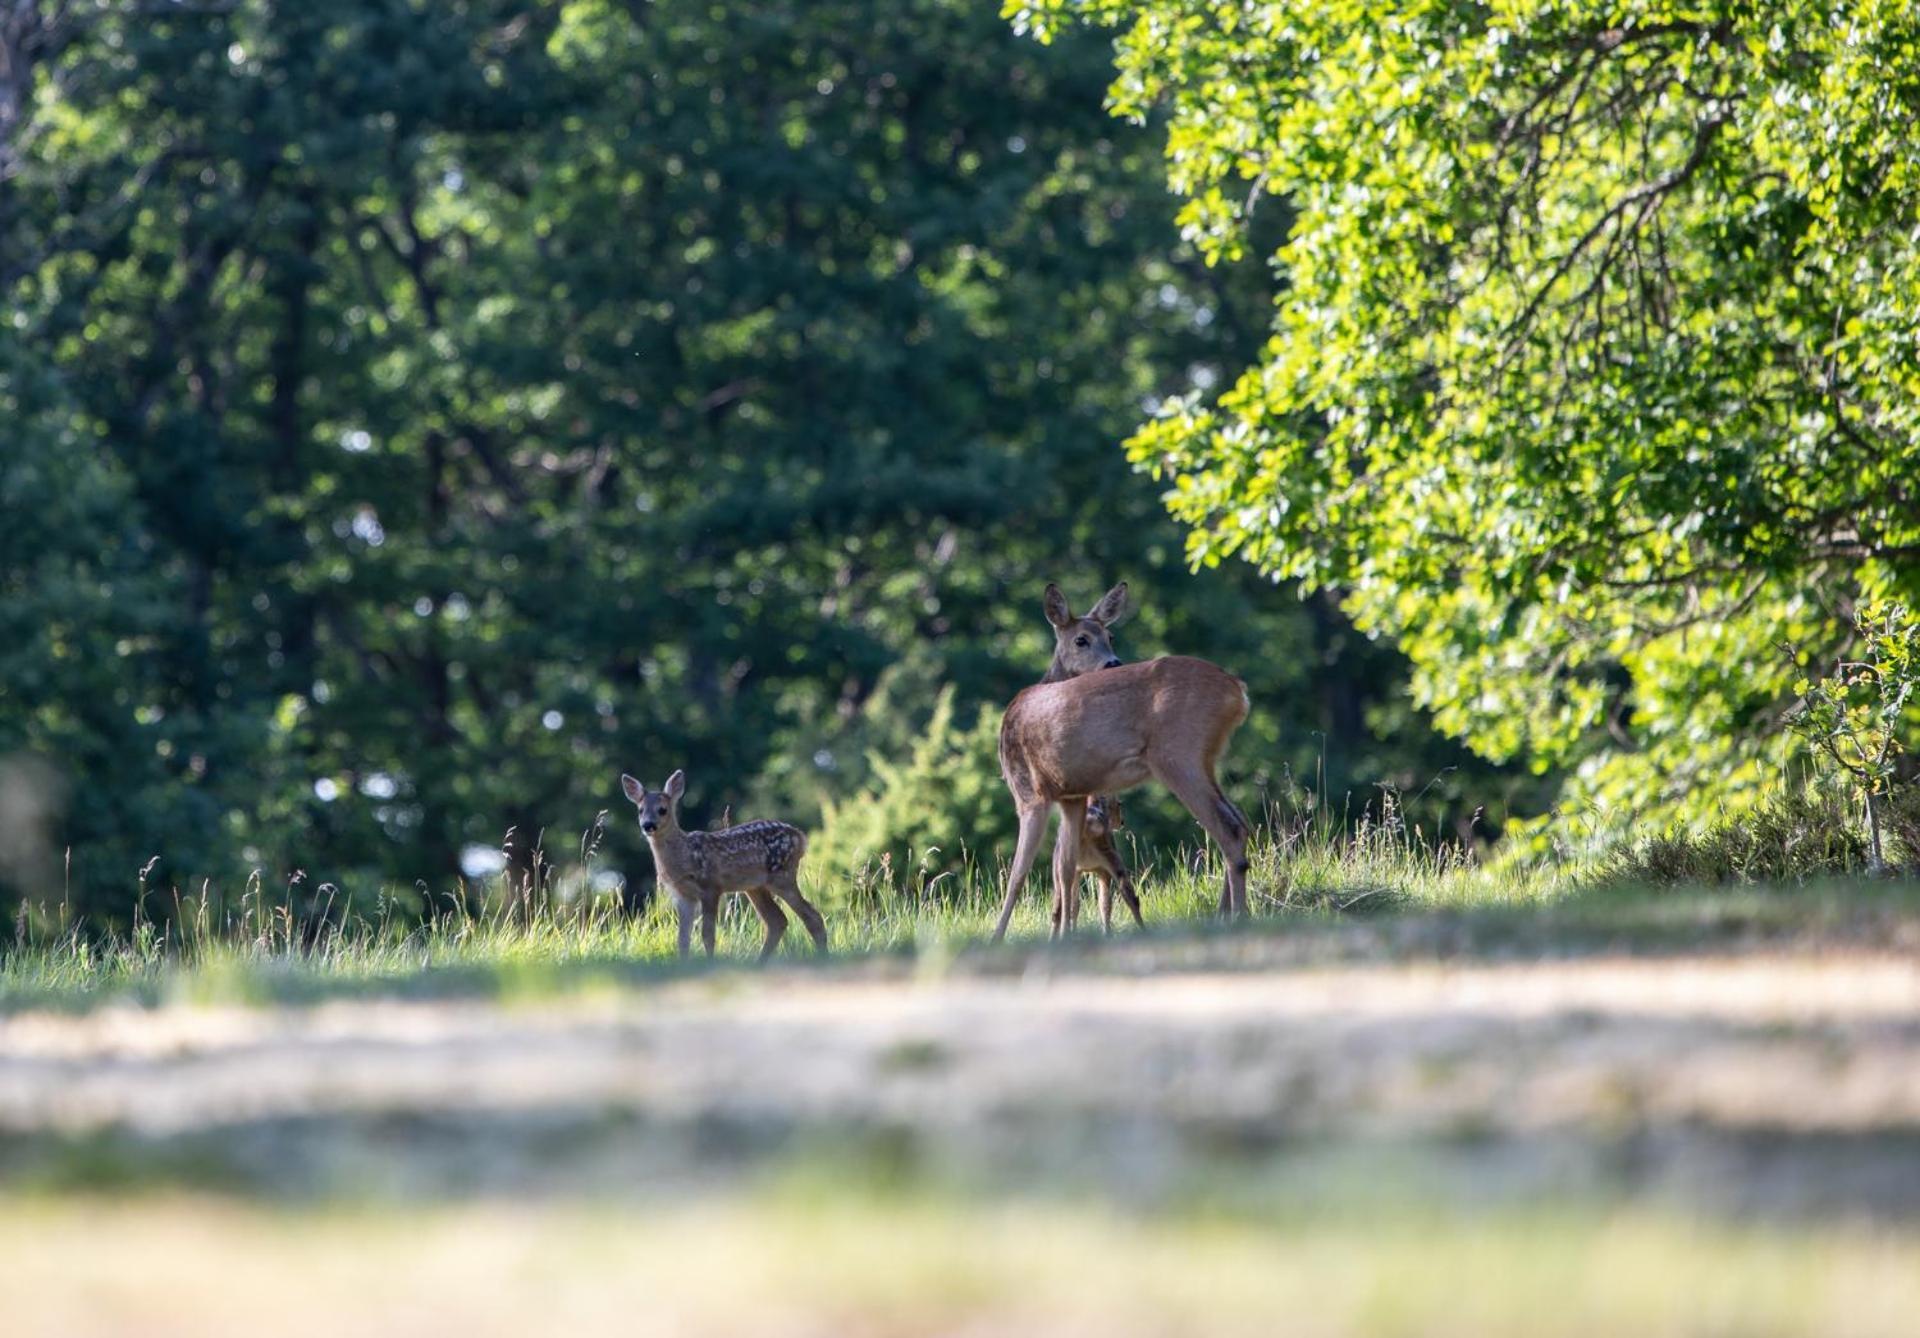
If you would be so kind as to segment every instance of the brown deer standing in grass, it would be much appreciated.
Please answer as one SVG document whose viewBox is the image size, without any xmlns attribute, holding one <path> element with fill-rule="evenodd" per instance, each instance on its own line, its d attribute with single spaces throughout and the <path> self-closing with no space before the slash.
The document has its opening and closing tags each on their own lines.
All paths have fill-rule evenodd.
<svg viewBox="0 0 1920 1338">
<path fill-rule="evenodd" d="M 1220 847 L 1227 866 L 1220 913 L 1246 915 L 1247 820 L 1218 787 L 1217 761 L 1250 709 L 1243 681 L 1203 659 L 1173 656 L 1127 666 L 1113 654 L 1109 629 L 1125 613 L 1125 584 L 1108 593 L 1086 616 L 1074 618 L 1056 586 L 1047 587 L 1044 609 L 1057 637 L 1054 659 L 1043 682 L 1018 694 L 1004 714 L 999 742 L 1000 769 L 1018 808 L 1019 836 L 993 941 L 1004 938 L 1022 885 L 1037 854 L 1050 808 L 1058 807 L 1062 819 L 1053 858 L 1054 897 L 1059 909 L 1059 933 L 1071 933 L 1078 915 L 1077 878 L 1088 798 L 1123 791 L 1153 778 L 1168 787 Z"/>
<path fill-rule="evenodd" d="M 1122 663 L 1112 649 L 1111 632 L 1130 612 L 1127 583 L 1121 582 L 1111 589 L 1082 620 L 1075 618 L 1058 586 L 1048 584 L 1043 609 L 1057 636 L 1054 655 L 1042 682 L 1057 682 L 1101 669 L 1117 667 Z M 1072 891 L 1077 895 L 1079 874 L 1093 873 L 1098 881 L 1103 930 L 1111 931 L 1111 898 L 1116 881 L 1138 927 L 1144 924 L 1130 874 L 1112 841 L 1112 830 L 1122 825 L 1118 801 L 1106 796 L 1089 797 Z M 1055 936 L 1062 932 L 1064 905 L 1057 894 L 1050 907 L 1050 923 Z"/>
<path fill-rule="evenodd" d="M 788 925 L 777 900 L 786 902 L 797 914 L 819 950 L 826 951 L 827 937 L 822 914 L 800 892 L 796 873 L 808 845 L 803 831 L 786 823 L 762 819 L 712 832 L 685 832 L 677 824 L 677 804 L 685 789 L 684 773 L 676 769 L 660 790 L 651 792 L 631 775 L 621 774 L 622 790 L 638 809 L 639 823 L 653 854 L 660 881 L 671 893 L 678 916 L 678 948 L 681 958 L 690 955 L 692 923 L 698 910 L 706 956 L 714 956 L 719 899 L 727 891 L 742 891 L 765 924 L 765 936 L 759 959 L 764 961 L 775 951 Z"/>
</svg>

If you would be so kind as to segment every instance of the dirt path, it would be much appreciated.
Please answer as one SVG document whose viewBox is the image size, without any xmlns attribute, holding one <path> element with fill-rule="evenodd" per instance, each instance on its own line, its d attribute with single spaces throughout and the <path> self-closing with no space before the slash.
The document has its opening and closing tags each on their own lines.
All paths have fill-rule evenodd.
<svg viewBox="0 0 1920 1338">
<path fill-rule="evenodd" d="M 552 1005 L 360 1002 L 281 1010 L 185 1009 L 0 1020 L 0 1181 L 104 1155 L 164 1177 L 205 1178 L 270 1191 L 634 1193 L 705 1183 L 807 1147 L 960 1177 L 1097 1184 L 1104 1192 L 1151 1196 L 1198 1177 L 1261 1175 L 1290 1183 L 1370 1166 L 1413 1165 L 1448 1194 L 1645 1188 L 1735 1210 L 1863 1212 L 1920 1219 L 1920 959 L 1854 949 L 1496 965 L 1385 965 L 1131 977 L 1080 975 L 869 981 L 809 973 L 718 977 Z"/>
</svg>

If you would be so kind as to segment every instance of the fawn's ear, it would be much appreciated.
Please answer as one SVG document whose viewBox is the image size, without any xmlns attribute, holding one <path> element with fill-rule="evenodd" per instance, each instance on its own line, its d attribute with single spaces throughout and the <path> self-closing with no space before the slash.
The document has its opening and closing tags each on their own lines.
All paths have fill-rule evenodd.
<svg viewBox="0 0 1920 1338">
<path fill-rule="evenodd" d="M 643 802 L 646 792 L 643 784 L 628 774 L 622 773 L 620 780 L 623 791 L 630 801 L 637 805 Z"/>
<path fill-rule="evenodd" d="M 1049 623 L 1057 629 L 1064 629 L 1072 624 L 1074 620 L 1066 600 L 1056 585 L 1050 582 L 1046 587 L 1044 598 L 1044 610 Z"/>
<path fill-rule="evenodd" d="M 1125 826 L 1121 803 L 1117 797 L 1109 796 L 1104 803 L 1109 827 L 1116 830 Z"/>
<path fill-rule="evenodd" d="M 1128 591 L 1127 583 L 1123 581 L 1111 589 L 1086 616 L 1106 627 L 1112 627 L 1123 621 L 1129 612 Z"/>
<path fill-rule="evenodd" d="M 676 803 L 680 800 L 685 788 L 684 771 L 676 769 L 665 782 L 664 791 L 669 798 Z"/>
</svg>

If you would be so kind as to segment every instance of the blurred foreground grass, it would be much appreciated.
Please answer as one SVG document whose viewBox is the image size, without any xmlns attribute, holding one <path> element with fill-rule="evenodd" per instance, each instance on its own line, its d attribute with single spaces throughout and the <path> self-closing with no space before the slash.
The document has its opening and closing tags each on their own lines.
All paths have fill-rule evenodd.
<svg viewBox="0 0 1920 1338">
<path fill-rule="evenodd" d="M 330 1207 L 292 1213 L 209 1199 L 0 1199 L 0 1260 L 30 1287 L 9 1288 L 10 1333 L 111 1334 L 568 1333 L 931 1334 L 1332 1334 L 1482 1338 L 1591 1335 L 1906 1335 L 1920 1309 L 1920 1234 L 1846 1223 L 1752 1226 L 1701 1222 L 1644 1210 L 1534 1209 L 1463 1216 L 1415 1208 L 1265 1218 L 1135 1216 L 1098 1204 L 941 1202 L 868 1193 L 785 1191 L 635 1210 L 568 1204 L 487 1203 L 403 1210 Z"/>
</svg>

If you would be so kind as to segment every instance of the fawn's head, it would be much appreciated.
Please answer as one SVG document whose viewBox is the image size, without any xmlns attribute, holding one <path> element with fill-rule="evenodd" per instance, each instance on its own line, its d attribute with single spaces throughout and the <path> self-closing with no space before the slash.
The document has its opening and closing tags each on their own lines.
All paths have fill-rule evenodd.
<svg viewBox="0 0 1920 1338">
<path fill-rule="evenodd" d="M 1084 822 L 1084 831 L 1087 836 L 1097 839 L 1110 836 L 1125 825 L 1118 798 L 1111 796 L 1093 796 L 1088 800 Z"/>
<path fill-rule="evenodd" d="M 1074 617 L 1057 586 L 1050 584 L 1046 587 L 1044 605 L 1046 616 L 1055 631 L 1056 648 L 1046 681 L 1051 682 L 1073 677 L 1093 670 L 1118 666 L 1121 662 L 1113 652 L 1110 629 L 1122 621 L 1128 612 L 1127 585 L 1123 581 L 1112 589 L 1084 616 Z"/>
<path fill-rule="evenodd" d="M 677 825 L 676 806 L 684 791 L 685 779 L 683 771 L 677 769 L 668 778 L 661 790 L 651 792 L 639 781 L 627 774 L 622 773 L 621 782 L 624 793 L 637 806 L 639 823 L 643 832 L 650 836 L 660 831 L 672 831 Z"/>
</svg>

